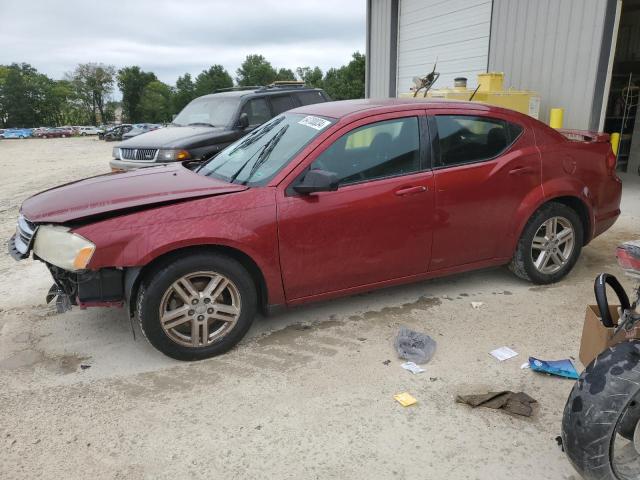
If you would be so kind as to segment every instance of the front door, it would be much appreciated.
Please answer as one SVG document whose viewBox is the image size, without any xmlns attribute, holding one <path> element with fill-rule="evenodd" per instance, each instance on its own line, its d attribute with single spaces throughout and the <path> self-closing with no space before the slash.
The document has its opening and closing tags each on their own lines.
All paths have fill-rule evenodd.
<svg viewBox="0 0 640 480">
<path fill-rule="evenodd" d="M 430 270 L 438 270 L 492 259 L 505 254 L 499 249 L 513 232 L 513 221 L 516 211 L 530 192 L 541 186 L 541 161 L 532 131 L 523 123 L 517 123 L 500 114 L 488 115 L 483 112 L 472 116 L 468 115 L 468 110 L 459 112 L 452 110 L 428 118 L 433 140 L 435 188 L 435 219 L 432 260 Z"/>
<path fill-rule="evenodd" d="M 420 138 L 421 123 L 415 110 L 409 114 L 401 112 L 359 121 L 332 136 L 307 161 L 309 168 L 335 172 L 341 180 L 337 191 L 302 195 L 295 194 L 290 187 L 280 193 L 278 205 L 278 224 L 281 266 L 285 291 L 289 301 L 427 272 L 432 239 L 433 173 L 427 169 Z"/>
</svg>

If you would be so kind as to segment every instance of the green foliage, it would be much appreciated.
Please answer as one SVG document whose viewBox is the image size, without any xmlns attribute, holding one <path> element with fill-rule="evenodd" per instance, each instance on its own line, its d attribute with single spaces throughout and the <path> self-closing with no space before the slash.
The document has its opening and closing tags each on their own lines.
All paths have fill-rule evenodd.
<svg viewBox="0 0 640 480">
<path fill-rule="evenodd" d="M 316 88 L 323 88 L 323 73 L 321 69 L 317 66 L 313 68 L 307 66 L 305 67 L 298 67 L 296 70 L 298 77 L 308 86 Z"/>
<path fill-rule="evenodd" d="M 185 73 L 182 77 L 178 77 L 172 100 L 172 107 L 173 113 L 179 113 L 189 102 L 195 98 L 195 85 L 189 73 Z"/>
<path fill-rule="evenodd" d="M 365 56 L 356 51 L 352 56 L 352 60 L 346 65 L 339 68 L 332 68 L 327 71 L 323 81 L 323 87 L 329 96 L 334 100 L 342 100 L 349 99 L 364 98 L 365 90 Z"/>
<path fill-rule="evenodd" d="M 156 123 L 162 123 L 170 121 L 172 116 L 172 96 L 173 92 L 169 86 L 160 81 L 156 80 L 147 84 L 144 88 L 141 95 L 138 109 L 141 116 L 145 122 Z"/>
<path fill-rule="evenodd" d="M 293 71 L 289 69 L 281 68 L 277 71 L 275 80 L 278 81 L 295 81 L 296 77 Z"/>
<path fill-rule="evenodd" d="M 93 63 L 87 63 L 85 64 L 79 64 L 71 74 L 68 74 L 68 78 L 74 87 L 76 96 L 80 99 L 86 110 L 90 118 L 92 124 L 95 125 L 104 118 L 104 107 L 107 96 L 113 91 L 115 72 L 115 66 Z"/>
<path fill-rule="evenodd" d="M 139 107 L 142 94 L 144 89 L 149 83 L 157 80 L 156 74 L 149 72 L 144 72 L 137 65 L 120 69 L 117 75 L 117 83 L 119 88 L 122 93 L 122 108 L 124 118 L 131 123 L 135 123 L 145 121 L 141 114 Z"/>
<path fill-rule="evenodd" d="M 270 84 L 276 80 L 277 74 L 276 70 L 272 67 L 271 63 L 266 60 L 264 56 L 260 55 L 248 55 L 236 72 L 237 75 L 236 80 L 239 86 L 265 86 Z"/>
<path fill-rule="evenodd" d="M 197 97 L 213 93 L 217 90 L 232 87 L 233 85 L 233 80 L 229 74 L 222 65 L 212 65 L 208 70 L 204 70 L 196 77 L 195 86 L 195 97 Z"/>
</svg>

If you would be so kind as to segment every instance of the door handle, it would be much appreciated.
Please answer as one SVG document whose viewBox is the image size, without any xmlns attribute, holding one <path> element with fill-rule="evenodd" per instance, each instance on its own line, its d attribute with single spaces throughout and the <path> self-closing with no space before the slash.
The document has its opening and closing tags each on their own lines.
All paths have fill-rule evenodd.
<svg viewBox="0 0 640 480">
<path fill-rule="evenodd" d="M 508 172 L 510 176 L 511 175 L 520 175 L 531 174 L 535 173 L 533 168 L 531 167 L 526 167 L 522 166 L 524 167 L 518 167 L 514 168 Z"/>
<path fill-rule="evenodd" d="M 429 189 L 425 186 L 411 186 L 413 187 L 409 187 L 401 188 L 395 191 L 396 196 L 406 196 L 420 193 L 425 192 Z"/>
</svg>

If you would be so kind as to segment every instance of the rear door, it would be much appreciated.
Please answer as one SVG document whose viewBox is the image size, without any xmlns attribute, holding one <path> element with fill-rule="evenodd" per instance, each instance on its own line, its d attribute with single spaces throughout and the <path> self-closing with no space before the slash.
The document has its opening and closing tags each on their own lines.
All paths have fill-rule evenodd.
<svg viewBox="0 0 640 480">
<path fill-rule="evenodd" d="M 298 196 L 291 187 L 305 174 L 300 174 L 278 197 L 278 225 L 281 266 L 286 296 L 289 301 L 425 273 L 428 267 L 432 235 L 433 201 L 433 176 L 419 142 L 427 127 L 416 110 L 407 113 L 398 112 L 361 120 L 332 135 L 305 163 L 309 168 L 335 172 L 341 180 L 338 190 Z"/>
<path fill-rule="evenodd" d="M 436 196 L 435 221 L 432 256 L 430 270 L 438 270 L 491 259 L 504 255 L 505 239 L 514 236 L 513 221 L 515 213 L 529 192 L 541 185 L 541 164 L 539 151 L 535 145 L 534 136 L 526 121 L 516 121 L 501 113 L 474 112 L 471 116 L 469 110 L 444 109 L 429 117 L 429 127 L 432 139 Z"/>
<path fill-rule="evenodd" d="M 290 94 L 283 94 L 281 95 L 270 95 L 269 98 L 271 104 L 273 115 L 276 116 L 284 112 L 292 109 L 298 107 L 292 95 Z"/>
</svg>

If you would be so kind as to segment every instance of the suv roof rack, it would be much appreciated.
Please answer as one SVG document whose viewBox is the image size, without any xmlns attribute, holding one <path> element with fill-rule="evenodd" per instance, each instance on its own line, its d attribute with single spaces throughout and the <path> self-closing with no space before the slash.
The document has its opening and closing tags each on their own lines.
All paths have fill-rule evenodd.
<svg viewBox="0 0 640 480">
<path fill-rule="evenodd" d="M 278 88 L 303 88 L 307 85 L 302 81 L 295 81 L 287 80 L 285 81 L 276 81 L 266 86 L 259 88 L 263 90 Z"/>
<path fill-rule="evenodd" d="M 232 86 L 234 87 L 229 87 L 220 89 L 216 89 L 213 93 L 225 92 L 230 91 L 235 91 L 252 90 L 256 90 L 264 88 L 263 86 Z"/>
</svg>

